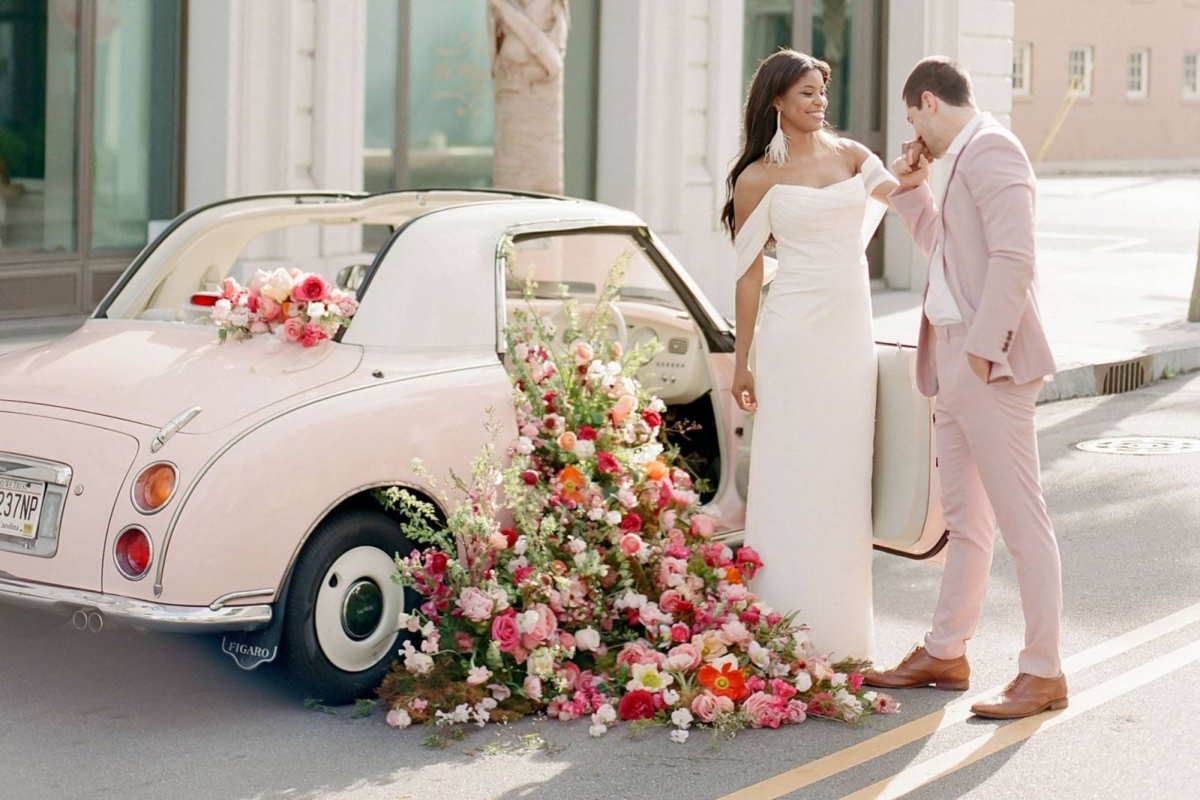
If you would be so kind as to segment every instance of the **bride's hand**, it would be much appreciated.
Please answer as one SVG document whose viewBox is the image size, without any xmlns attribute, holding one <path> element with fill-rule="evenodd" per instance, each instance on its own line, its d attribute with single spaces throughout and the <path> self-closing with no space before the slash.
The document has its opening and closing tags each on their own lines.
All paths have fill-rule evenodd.
<svg viewBox="0 0 1200 800">
<path fill-rule="evenodd" d="M 735 371 L 731 392 L 739 407 L 744 411 L 751 412 L 758 410 L 754 387 L 754 378 L 747 366 L 738 366 Z"/>
<path fill-rule="evenodd" d="M 928 179 L 930 170 L 930 161 L 924 153 L 928 152 L 918 148 L 911 148 L 905 147 L 905 153 L 893 161 L 893 171 L 902 188 L 906 190 L 913 189 L 919 186 Z M 912 158 L 916 159 L 915 164 Z"/>
</svg>

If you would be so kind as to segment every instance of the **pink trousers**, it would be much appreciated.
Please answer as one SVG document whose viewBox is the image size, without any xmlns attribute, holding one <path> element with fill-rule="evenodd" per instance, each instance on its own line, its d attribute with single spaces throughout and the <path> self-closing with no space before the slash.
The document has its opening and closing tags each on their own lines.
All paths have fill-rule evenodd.
<svg viewBox="0 0 1200 800">
<path fill-rule="evenodd" d="M 925 634 L 926 650 L 936 658 L 952 658 L 964 655 L 967 641 L 973 636 L 982 608 L 994 550 L 994 535 L 997 523 L 1014 561 L 1025 623 L 1025 645 L 1019 657 L 1019 671 L 1050 679 L 1061 673 L 1060 638 L 1062 607 L 1061 568 L 1058 547 L 1042 494 L 1034 409 L 1042 380 L 1015 386 L 1009 378 L 985 384 L 971 370 L 964 351 L 965 325 L 936 327 L 936 365 L 939 391 L 934 408 L 942 502 L 949 535 L 945 571 L 930 633 Z"/>
</svg>

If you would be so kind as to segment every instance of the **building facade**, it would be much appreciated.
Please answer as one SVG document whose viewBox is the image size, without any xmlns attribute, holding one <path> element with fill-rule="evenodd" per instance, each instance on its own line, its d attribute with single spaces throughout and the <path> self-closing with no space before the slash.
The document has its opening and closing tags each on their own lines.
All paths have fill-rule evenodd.
<svg viewBox="0 0 1200 800">
<path fill-rule="evenodd" d="M 1050 169 L 1102 168 L 1200 168 L 1200 2 L 1193 0 L 1015 0 L 1012 127 L 1036 162 Z"/>
<path fill-rule="evenodd" d="M 4 0 L 0 10 L 0 331 L 74 320 L 88 312 L 160 222 L 191 207 L 235 195 L 282 190 L 484 186 L 491 185 L 492 98 L 485 0 L 430 3 L 407 0 Z M 812 52 L 834 66 L 830 121 L 889 160 L 911 134 L 899 92 L 910 66 L 929 52 L 958 57 L 972 72 L 980 105 L 1007 122 L 1011 106 L 1013 3 L 1009 0 L 570 0 L 571 24 L 565 76 L 566 192 L 635 210 L 657 231 L 723 311 L 733 313 L 733 250 L 717 222 L 729 166 L 738 153 L 742 108 L 749 78 L 759 60 L 785 45 Z M 371 251 L 384 231 L 298 229 L 253 243 L 242 260 L 316 267 Z M 896 221 L 888 220 L 870 251 L 873 278 L 894 289 L 920 284 L 925 265 Z"/>
</svg>

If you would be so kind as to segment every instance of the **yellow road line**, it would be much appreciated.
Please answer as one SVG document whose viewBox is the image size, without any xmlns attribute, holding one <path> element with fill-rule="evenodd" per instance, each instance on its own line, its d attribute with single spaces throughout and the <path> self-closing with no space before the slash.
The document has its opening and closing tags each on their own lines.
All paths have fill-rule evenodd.
<svg viewBox="0 0 1200 800">
<path fill-rule="evenodd" d="M 970 717 L 970 706 L 980 700 L 989 698 L 1002 689 L 1001 685 L 970 698 L 953 702 L 943 709 L 899 726 L 869 739 L 728 795 L 721 800 L 755 800 L 780 797 L 855 767 L 945 729 Z M 1200 620 L 1200 602 L 1173 614 L 1090 648 L 1063 661 L 1063 672 L 1070 675 L 1112 658 Z"/>
<path fill-rule="evenodd" d="M 1022 741 L 1041 731 L 1051 728 L 1200 660 L 1200 641 L 1188 645 L 1072 697 L 1069 708 L 1025 718 L 1000 727 L 990 734 L 984 735 L 843 798 L 843 800 L 881 800 L 897 798 Z"/>
</svg>

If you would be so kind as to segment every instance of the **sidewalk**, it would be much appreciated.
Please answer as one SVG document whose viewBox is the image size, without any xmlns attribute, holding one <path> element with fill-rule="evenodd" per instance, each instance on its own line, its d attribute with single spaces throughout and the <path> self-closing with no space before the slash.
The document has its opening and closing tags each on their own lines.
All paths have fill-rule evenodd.
<svg viewBox="0 0 1200 800">
<path fill-rule="evenodd" d="M 1200 369 L 1200 324 L 1185 321 L 1195 273 L 1200 222 L 1200 175 L 1105 177 L 1047 177 L 1039 180 L 1038 224 L 1039 296 L 1043 320 L 1059 369 L 1054 381 L 1045 385 L 1040 402 L 1100 394 L 1107 365 L 1137 361 L 1126 373 L 1137 381 L 1139 370 L 1146 384 L 1182 372 Z M 876 339 L 914 343 L 920 322 L 920 291 L 883 291 L 873 295 Z"/>
</svg>

